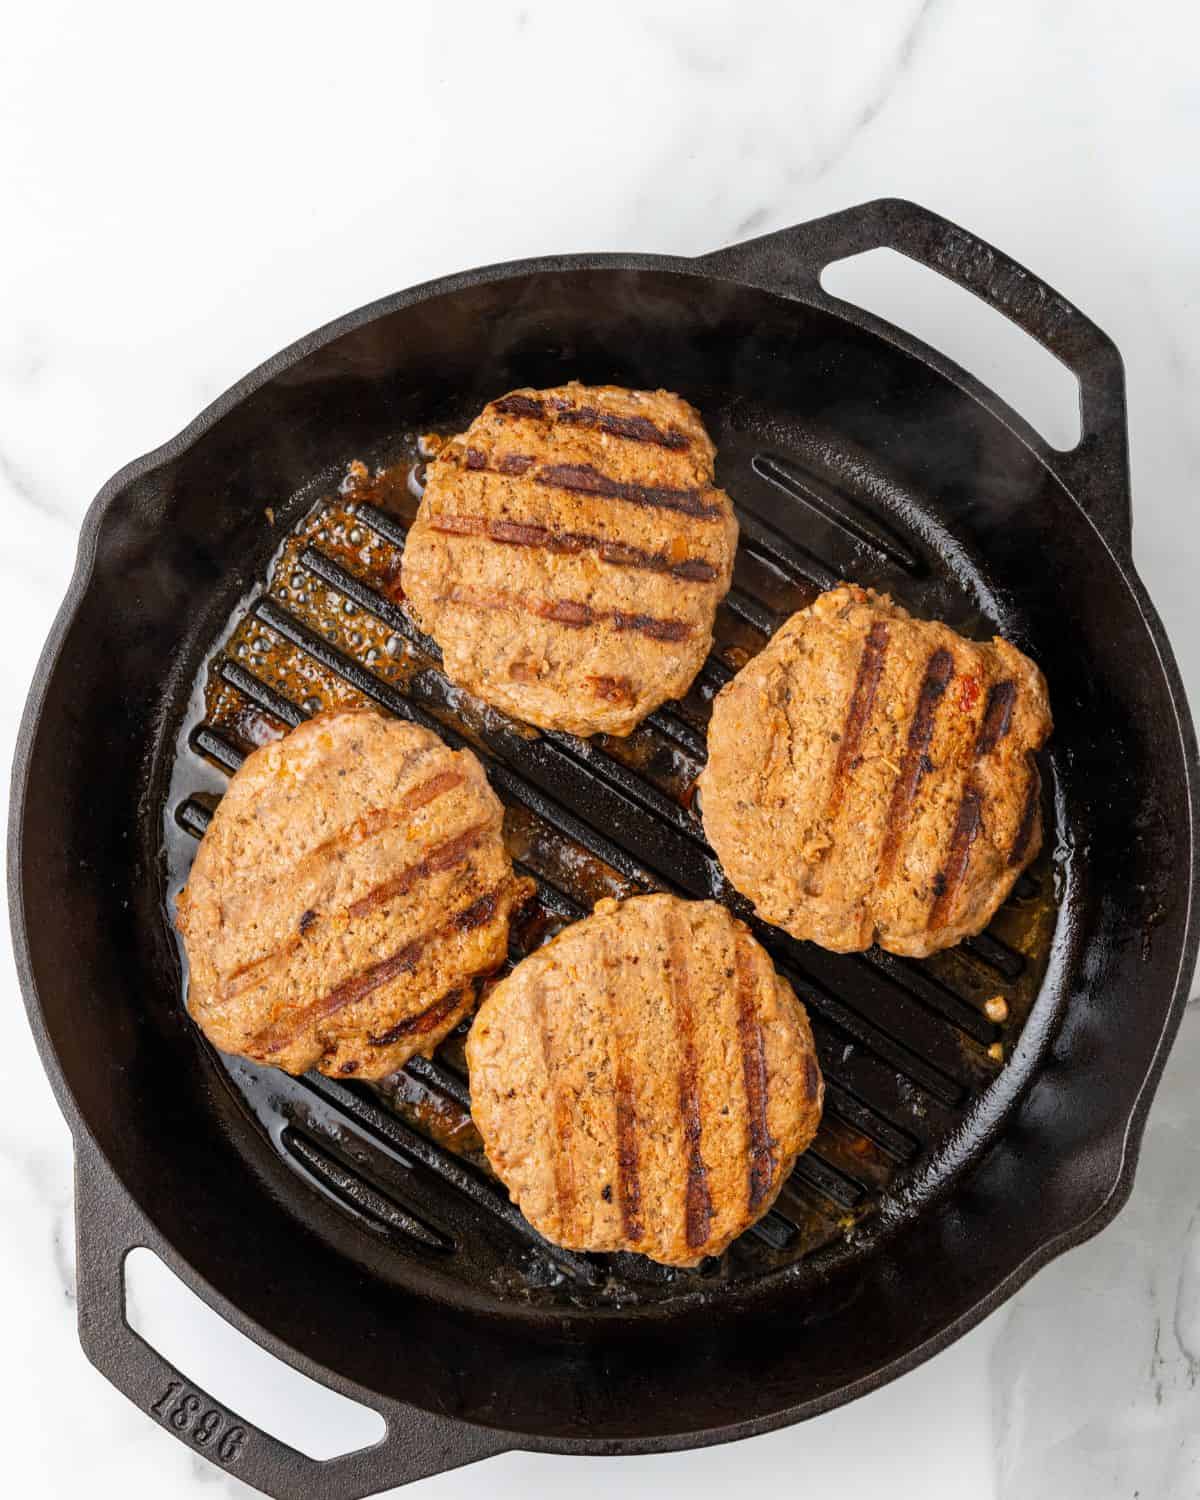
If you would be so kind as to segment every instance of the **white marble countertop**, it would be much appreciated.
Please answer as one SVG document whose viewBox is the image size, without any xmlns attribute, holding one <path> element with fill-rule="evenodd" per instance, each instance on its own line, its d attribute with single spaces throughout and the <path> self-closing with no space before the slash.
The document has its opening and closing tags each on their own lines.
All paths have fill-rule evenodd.
<svg viewBox="0 0 1200 1500">
<path fill-rule="evenodd" d="M 1200 704 L 1200 524 L 1195 507 L 1200 389 L 1200 94 L 1193 60 L 1200 26 L 1183 3 L 1131 6 L 1112 0 L 845 0 L 839 5 L 741 0 L 615 0 L 602 10 L 547 1 L 307 7 L 216 3 L 197 9 L 45 0 L 10 14 L 0 59 L 0 631 L 0 744 L 10 745 L 35 658 L 70 573 L 79 518 L 102 481 L 124 461 L 161 442 L 242 373 L 309 328 L 398 287 L 471 265 L 537 253 L 614 249 L 694 253 L 879 195 L 911 196 L 994 241 L 1080 305 L 1116 338 L 1128 365 L 1137 558 Z M 1200 1130 L 1200 1014 L 1190 1011 L 1154 1108 L 1132 1203 L 1103 1236 L 1057 1262 L 965 1340 L 900 1382 L 827 1418 L 730 1448 L 609 1462 L 511 1455 L 416 1486 L 414 1496 L 648 1494 L 683 1484 L 697 1498 L 785 1479 L 807 1493 L 932 1500 L 1180 1500 L 1200 1494 L 1200 1180 L 1193 1143 Z M 248 1492 L 171 1441 L 85 1364 L 74 1331 L 69 1135 L 44 1083 L 6 952 L 0 954 L 6 1044 L 0 1056 L 0 1417 L 8 1494 L 155 1497 Z M 892 312 L 941 318 L 961 357 L 1004 390 L 1023 388 L 1008 345 L 936 311 L 931 295 Z M 218 1382 L 246 1378 L 244 1358 L 152 1286 L 143 1295 Z M 314 1415 L 337 1439 L 339 1416 Z"/>
</svg>

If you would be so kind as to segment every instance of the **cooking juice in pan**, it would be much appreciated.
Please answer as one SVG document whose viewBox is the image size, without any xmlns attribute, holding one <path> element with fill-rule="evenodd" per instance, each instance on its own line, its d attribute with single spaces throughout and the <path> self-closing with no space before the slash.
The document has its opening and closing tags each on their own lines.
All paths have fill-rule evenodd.
<svg viewBox="0 0 1200 1500">
<path fill-rule="evenodd" d="M 388 706 L 388 694 L 401 694 L 487 758 L 490 735 L 534 741 L 539 735 L 445 681 L 436 648 L 401 612 L 400 565 L 406 528 L 417 514 L 431 443 L 410 436 L 373 466 L 358 462 L 287 534 L 259 593 L 216 645 L 181 735 L 170 834 L 172 890 L 178 889 L 222 778 L 212 768 L 234 769 L 244 755 L 313 713 L 351 706 Z M 868 975 L 884 1003 L 901 1004 L 936 1043 L 932 1067 L 860 1030 L 831 990 L 824 1010 L 806 975 L 791 980 L 809 1008 L 829 1086 L 821 1130 L 770 1214 L 720 1259 L 692 1273 L 657 1267 L 637 1256 L 621 1256 L 620 1279 L 600 1278 L 586 1297 L 654 1296 L 683 1275 L 739 1278 L 853 1234 L 892 1179 L 953 1124 L 960 1101 L 991 1078 L 1016 1038 L 1038 986 L 1055 909 L 1047 851 L 981 939 L 905 973 L 898 989 L 885 968 Z M 633 779 L 642 808 L 704 843 L 693 795 L 713 696 L 763 645 L 778 622 L 812 601 L 820 587 L 789 572 L 743 533 L 730 597 L 718 609 L 715 647 L 685 699 L 658 711 L 628 736 L 574 741 L 575 753 Z M 290 1167 L 378 1232 L 399 1233 L 382 1205 L 399 1199 L 393 1168 L 362 1128 L 300 1082 L 235 1059 L 219 1060 Z M 497 785 L 506 806 L 505 836 L 514 861 L 538 881 L 539 894 L 515 926 L 508 967 L 599 901 L 663 887 L 654 873 L 625 858 L 607 859 L 553 817 Z M 463 1024 L 430 1063 L 420 1059 L 379 1085 L 354 1084 L 366 1110 L 382 1110 L 484 1179 L 491 1175 L 469 1112 Z M 476 1248 L 506 1285 L 514 1275 L 532 1296 L 578 1299 L 577 1278 L 547 1271 L 547 1250 L 494 1237 Z M 915 1080 L 889 1066 L 892 1056 L 918 1070 Z M 807 948 L 805 958 L 821 967 L 829 957 Z"/>
</svg>

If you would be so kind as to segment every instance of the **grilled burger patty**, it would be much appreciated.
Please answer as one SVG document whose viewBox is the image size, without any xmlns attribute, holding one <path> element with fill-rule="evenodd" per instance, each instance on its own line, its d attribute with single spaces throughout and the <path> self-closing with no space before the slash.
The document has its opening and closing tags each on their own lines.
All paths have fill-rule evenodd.
<svg viewBox="0 0 1200 1500">
<path fill-rule="evenodd" d="M 489 1160 L 528 1220 L 547 1238 L 567 1248 L 590 1251 L 634 1250 L 668 1265 L 689 1266 L 720 1251 L 768 1210 L 820 1121 L 823 1086 L 805 1010 L 743 925 L 717 904 L 654 895 L 598 903 L 593 916 L 570 927 L 522 962 L 483 1002 L 467 1042 L 472 1108 Z"/>
<path fill-rule="evenodd" d="M 463 435 L 448 442 L 430 466 L 422 503 L 405 545 L 401 581 L 407 604 L 421 627 L 439 643 L 448 677 L 487 701 L 531 723 L 584 735 L 599 731 L 627 735 L 655 706 L 685 693 L 709 650 L 716 607 L 729 588 L 738 532 L 730 500 L 713 480 L 714 447 L 694 409 L 674 394 L 572 384 L 551 390 L 517 390 L 489 404 Z"/>
<path fill-rule="evenodd" d="M 397 1070 L 414 1053 L 428 1054 L 475 1004 L 475 978 L 498 967 L 506 955 L 510 911 L 525 895 L 526 883 L 516 879 L 501 834 L 502 809 L 473 754 L 453 751 L 423 728 L 358 710 L 317 717 L 250 755 L 229 784 L 199 849 L 176 915 L 190 966 L 188 1010 L 217 1048 L 300 1074 L 313 1066 L 328 1074 L 378 1078 Z"/>
<path fill-rule="evenodd" d="M 886 596 L 843 584 L 793 616 L 716 697 L 708 738 L 709 762 L 700 780 L 704 828 L 729 878 L 769 922 L 836 952 L 862 950 L 876 941 L 890 952 L 922 958 L 983 929 L 1041 845 L 1040 777 L 1034 755 L 1053 728 L 1045 682 L 1036 665 L 1001 638 L 984 645 L 966 640 L 942 623 L 915 620 Z"/>
</svg>

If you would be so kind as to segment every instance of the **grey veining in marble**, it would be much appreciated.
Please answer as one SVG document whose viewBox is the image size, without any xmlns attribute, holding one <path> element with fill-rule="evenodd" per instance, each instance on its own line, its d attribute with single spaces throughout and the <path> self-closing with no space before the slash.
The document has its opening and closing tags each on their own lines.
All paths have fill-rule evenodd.
<svg viewBox="0 0 1200 1500">
<path fill-rule="evenodd" d="M 1196 1169 L 1196 1079 L 1200 1064 L 1200 1009 L 1192 1004 L 1151 1119 L 1132 1202 L 1103 1235 L 1044 1270 L 1001 1317 L 991 1365 L 1000 1500 L 1046 1500 L 1066 1494 L 1116 1500 L 1139 1491 L 1148 1497 L 1200 1494 L 1200 1176 Z"/>
</svg>

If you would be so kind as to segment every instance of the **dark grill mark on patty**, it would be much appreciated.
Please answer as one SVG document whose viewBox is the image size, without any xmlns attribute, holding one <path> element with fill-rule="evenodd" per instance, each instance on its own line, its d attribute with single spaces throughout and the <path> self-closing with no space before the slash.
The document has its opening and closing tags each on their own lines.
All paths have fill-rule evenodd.
<svg viewBox="0 0 1200 1500">
<path fill-rule="evenodd" d="M 927 752 L 932 739 L 937 708 L 954 674 L 953 658 L 948 649 L 939 648 L 930 658 L 920 686 L 900 770 L 889 805 L 880 860 L 880 880 L 886 880 L 890 876 L 921 780 L 931 767 Z"/>
<path fill-rule="evenodd" d="M 746 1104 L 749 1147 L 748 1210 L 753 1213 L 760 1207 L 770 1190 L 775 1169 L 774 1142 L 769 1131 L 768 1102 L 768 1073 L 763 1036 L 756 1001 L 757 984 L 752 960 L 743 943 L 736 944 L 736 981 L 737 1025 L 741 1052 Z"/>
<path fill-rule="evenodd" d="M 516 454 L 509 454 L 501 457 L 498 463 L 499 472 L 506 476 L 519 476 L 525 474 L 535 461 L 532 456 Z"/>
<path fill-rule="evenodd" d="M 464 773 L 455 770 L 443 772 L 414 788 L 392 807 L 373 809 L 302 857 L 288 878 L 294 883 L 306 878 L 312 867 L 337 859 L 341 846 L 355 846 L 378 834 L 404 822 L 410 813 L 419 809 L 465 781 Z M 260 971 L 295 950 L 317 922 L 328 920 L 320 913 L 310 909 L 301 915 L 296 933 L 277 948 L 240 965 L 225 976 L 223 999 L 231 999 L 257 981 Z M 418 866 L 373 890 L 347 910 L 346 915 L 353 918 L 410 888 L 409 877 L 415 880 L 430 872 Z M 431 870 L 447 867 L 436 863 Z"/>
<path fill-rule="evenodd" d="M 276 1054 L 319 1022 L 356 1003 L 403 975 L 414 971 L 427 948 L 439 938 L 461 929 L 459 924 L 465 920 L 468 928 L 481 925 L 488 919 L 476 915 L 483 902 L 496 902 L 497 892 L 491 892 L 448 920 L 442 927 L 414 938 L 395 953 L 367 967 L 343 981 L 323 997 L 297 1008 L 262 1030 L 249 1041 L 246 1048 L 248 1055 L 262 1059 Z"/>
<path fill-rule="evenodd" d="M 564 599 L 537 602 L 533 607 L 534 612 L 543 617 L 573 628 L 582 628 L 590 625 L 603 616 L 586 603 Z"/>
<path fill-rule="evenodd" d="M 425 1009 L 402 1019 L 382 1034 L 369 1034 L 367 1039 L 370 1045 L 378 1047 L 388 1046 L 406 1036 L 425 1034 L 434 1029 L 454 1013 L 461 1003 L 464 993 L 460 988 L 449 992 Z"/>
<path fill-rule="evenodd" d="M 619 437 L 656 445 L 674 451 L 685 451 L 691 446 L 688 437 L 676 428 L 661 429 L 645 416 L 621 414 L 590 405 L 572 407 L 564 398 L 553 398 L 550 404 L 553 412 L 552 420 L 557 424 L 601 431 Z M 532 418 L 545 418 L 548 414 L 546 404 L 541 398 L 514 392 L 491 403 L 492 410 L 499 415 Z"/>
<path fill-rule="evenodd" d="M 303 878 L 312 863 L 322 861 L 334 853 L 339 846 L 354 846 L 398 824 L 406 815 L 466 779 L 463 772 L 455 770 L 440 772 L 428 781 L 413 786 L 396 802 L 387 806 L 369 809 L 359 817 L 304 854 L 291 872 L 291 879 L 296 882 Z M 433 752 L 424 748 L 409 756 L 398 770 L 398 778 L 427 759 Z"/>
<path fill-rule="evenodd" d="M 994 684 L 990 688 L 986 705 L 975 745 L 975 757 L 981 758 L 992 752 L 1009 731 L 1017 693 L 1016 684 L 1009 679 Z"/>
<path fill-rule="evenodd" d="M 530 417 L 543 417 L 545 413 L 544 403 L 538 398 L 520 394 L 511 394 L 492 402 L 492 409 L 499 414 Z"/>
<path fill-rule="evenodd" d="M 485 925 L 491 920 L 495 913 L 500 893 L 497 888 L 480 897 L 476 901 L 453 917 L 450 925 L 457 931 L 470 931 Z"/>
<path fill-rule="evenodd" d="M 596 609 L 580 601 L 568 600 L 542 600 L 518 596 L 502 590 L 477 590 L 453 586 L 447 594 L 438 596 L 438 602 L 450 602 L 477 609 L 519 612 L 523 611 L 576 630 L 609 621 L 615 630 L 637 632 L 649 638 L 664 641 L 682 641 L 691 635 L 693 627 L 689 622 L 677 619 L 660 619 L 646 615 Z"/>
<path fill-rule="evenodd" d="M 575 492 L 616 499 L 640 506 L 675 511 L 695 517 L 710 519 L 720 517 L 722 507 L 703 498 L 707 491 L 700 489 L 684 489 L 639 485 L 614 479 L 585 464 L 543 465 L 534 476 L 536 483 Z"/>
<path fill-rule="evenodd" d="M 261 1058 L 273 1056 L 299 1037 L 312 1026 L 364 998 L 401 975 L 413 971 L 429 938 L 424 937 L 413 940 L 395 953 L 350 977 L 321 998 L 295 1010 L 262 1030 L 246 1045 L 249 1055 Z"/>
<path fill-rule="evenodd" d="M 945 925 L 967 869 L 971 850 L 982 825 L 982 795 L 976 787 L 968 785 L 964 790 L 951 836 L 944 865 L 934 882 L 935 898 L 928 915 L 927 928 L 933 930 Z"/>
<path fill-rule="evenodd" d="M 680 1120 L 687 1156 L 687 1177 L 685 1193 L 685 1239 L 690 1250 L 699 1249 L 708 1239 L 714 1212 L 708 1182 L 708 1170 L 702 1154 L 702 1123 L 694 1023 L 687 965 L 686 936 L 681 930 L 678 918 L 672 915 L 668 920 L 669 982 L 683 1059 L 678 1075 L 678 1089 Z"/>
<path fill-rule="evenodd" d="M 555 418 L 557 424 L 600 430 L 619 437 L 652 444 L 675 451 L 686 451 L 690 445 L 688 437 L 677 429 L 661 429 L 646 417 L 618 414 L 590 406 L 562 409 Z"/>
<path fill-rule="evenodd" d="M 430 518 L 430 527 L 437 532 L 456 535 L 482 535 L 495 542 L 543 550 L 562 555 L 577 555 L 585 551 L 595 551 L 603 561 L 615 566 L 626 566 L 670 575 L 685 581 L 710 582 L 716 578 L 716 568 L 702 559 L 684 559 L 673 562 L 665 553 L 655 553 L 586 533 L 558 531 L 532 523 L 492 519 L 476 516 L 437 515 Z"/>
<path fill-rule="evenodd" d="M 560 1238 L 565 1241 L 573 1237 L 576 1196 L 572 1155 L 574 1127 L 568 1098 L 557 1082 L 558 1069 L 550 1026 L 545 988 L 539 984 L 534 1002 L 547 1090 L 551 1107 L 548 1113 L 550 1137 L 548 1154 L 552 1160 Z"/>
<path fill-rule="evenodd" d="M 619 632 L 635 632 L 656 640 L 667 642 L 681 642 L 690 636 L 692 627 L 685 621 L 669 619 L 659 619 L 642 613 L 631 613 L 615 610 L 609 615 L 614 629 Z"/>
<path fill-rule="evenodd" d="M 636 1039 L 623 1034 L 614 979 L 621 971 L 620 955 L 614 953 L 607 938 L 602 938 L 600 953 L 604 978 L 602 984 L 610 1070 L 613 1077 L 617 1197 L 623 1234 L 629 1242 L 638 1242 L 644 1235 L 637 1119 L 634 1085 L 630 1070 L 628 1042 Z M 610 1190 L 606 1201 L 612 1201 Z"/>
<path fill-rule="evenodd" d="M 431 875 L 454 868 L 481 843 L 488 831 L 488 824 L 477 824 L 431 850 L 424 858 L 403 870 L 395 877 L 374 887 L 340 914 L 344 919 L 356 920 L 407 893 Z M 251 964 L 238 969 L 230 977 L 230 983 L 252 976 L 250 983 L 257 982 L 259 970 L 287 958 L 299 945 L 299 938 L 291 938 L 277 949 Z M 301 916 L 298 929 L 300 938 L 304 938 L 319 920 L 322 924 L 330 919 L 310 909 Z M 243 991 L 247 986 L 245 982 L 235 986 L 226 998 Z"/>
<path fill-rule="evenodd" d="M 855 766 L 866 727 L 869 722 L 885 662 L 888 640 L 887 624 L 877 620 L 872 625 L 865 639 L 845 723 L 843 728 L 830 792 L 825 815 L 831 822 L 840 810 L 851 773 Z"/>
<path fill-rule="evenodd" d="M 807 1051 L 804 1058 L 805 1090 L 809 1102 L 815 1102 L 819 1094 L 821 1079 L 820 1071 L 815 1056 L 811 1051 Z"/>
<path fill-rule="evenodd" d="M 644 1230 L 641 1214 L 641 1198 L 636 1117 L 632 1085 L 625 1062 L 622 1058 L 617 1065 L 615 1091 L 618 1194 L 623 1232 L 628 1241 L 636 1242 L 642 1238 Z"/>
<path fill-rule="evenodd" d="M 665 554 L 646 552 L 625 543 L 602 541 L 598 545 L 602 560 L 616 566 L 628 566 L 671 575 L 684 581 L 699 582 L 712 582 L 717 576 L 717 571 L 712 565 L 702 559 L 684 559 L 672 562 Z"/>
<path fill-rule="evenodd" d="M 702 1246 L 708 1237 L 713 1213 L 706 1166 L 701 1153 L 701 1124 L 698 1100 L 698 1086 L 694 1050 L 680 1075 L 680 1106 L 687 1149 L 687 1175 L 685 1207 L 686 1242 L 691 1250 Z"/>
<path fill-rule="evenodd" d="M 482 841 L 488 831 L 487 824 L 477 824 L 436 847 L 419 861 L 403 870 L 394 878 L 377 886 L 349 907 L 347 915 L 352 919 L 361 917 L 410 891 L 422 881 L 434 874 L 451 869 L 465 859 Z"/>
<path fill-rule="evenodd" d="M 1021 865 L 1025 859 L 1040 810 L 1041 781 L 1037 763 L 1032 752 L 1027 752 L 1027 761 L 1029 773 L 1029 782 L 1020 822 L 1007 861 L 1010 868 Z"/>
<path fill-rule="evenodd" d="M 465 780 L 465 772 L 455 769 L 441 772 L 405 794 L 398 805 L 399 809 L 406 813 L 417 811 L 447 792 L 462 784 Z"/>
</svg>

